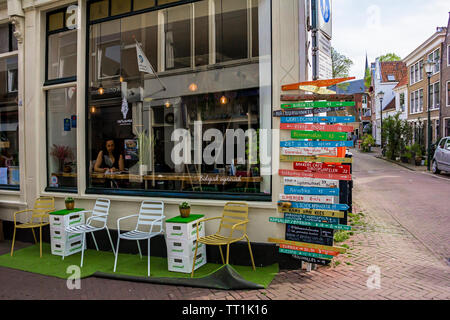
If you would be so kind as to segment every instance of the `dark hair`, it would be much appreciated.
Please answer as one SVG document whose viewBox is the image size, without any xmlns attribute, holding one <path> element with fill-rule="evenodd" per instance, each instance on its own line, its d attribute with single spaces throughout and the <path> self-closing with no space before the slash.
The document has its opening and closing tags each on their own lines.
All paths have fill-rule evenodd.
<svg viewBox="0 0 450 320">
<path fill-rule="evenodd" d="M 120 158 L 120 151 L 117 146 L 117 143 L 115 139 L 111 139 L 107 138 L 109 139 L 105 139 L 102 147 L 103 155 L 108 155 L 108 152 L 106 147 L 106 143 L 109 141 L 113 141 L 115 146 L 115 147 L 112 153 L 113 153 L 113 156 L 118 159 L 119 156 Z"/>
</svg>

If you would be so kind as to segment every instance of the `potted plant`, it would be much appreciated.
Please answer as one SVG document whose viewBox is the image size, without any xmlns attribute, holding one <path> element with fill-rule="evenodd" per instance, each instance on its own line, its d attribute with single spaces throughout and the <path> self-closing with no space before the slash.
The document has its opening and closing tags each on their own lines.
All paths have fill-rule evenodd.
<svg viewBox="0 0 450 320">
<path fill-rule="evenodd" d="M 414 161 L 416 166 L 420 166 L 422 163 L 422 147 L 417 143 L 416 143 L 412 146 L 411 150 L 414 154 Z"/>
<path fill-rule="evenodd" d="M 69 197 L 65 199 L 65 205 L 67 210 L 73 210 L 75 205 L 75 202 L 73 198 L 71 197 Z"/>
<path fill-rule="evenodd" d="M 73 159 L 73 153 L 70 147 L 66 146 L 53 145 L 50 154 L 52 156 L 58 161 L 59 167 L 59 171 L 60 173 L 64 172 L 65 162 L 66 164 L 66 159 Z"/>
<path fill-rule="evenodd" d="M 189 217 L 191 208 L 189 203 L 185 202 L 184 202 L 180 204 L 179 207 L 181 217 L 185 218 Z"/>
</svg>

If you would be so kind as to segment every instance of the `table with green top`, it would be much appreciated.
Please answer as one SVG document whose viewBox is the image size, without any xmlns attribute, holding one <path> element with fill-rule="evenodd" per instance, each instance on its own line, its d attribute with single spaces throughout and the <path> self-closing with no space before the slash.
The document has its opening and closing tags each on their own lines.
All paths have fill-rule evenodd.
<svg viewBox="0 0 450 320">
<path fill-rule="evenodd" d="M 76 208 L 72 210 L 67 210 L 67 209 L 56 211 L 49 213 L 50 217 L 51 249 L 53 255 L 58 255 L 64 257 L 80 252 L 82 249 L 82 234 L 72 234 L 65 231 L 67 227 L 71 227 L 81 225 L 85 223 L 85 217 L 84 213 L 85 209 L 80 208 Z"/>
</svg>

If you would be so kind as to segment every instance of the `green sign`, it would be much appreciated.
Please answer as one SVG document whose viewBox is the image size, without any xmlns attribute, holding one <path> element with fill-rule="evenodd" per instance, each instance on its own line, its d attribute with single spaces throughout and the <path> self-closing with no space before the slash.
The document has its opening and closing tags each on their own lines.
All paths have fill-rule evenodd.
<svg viewBox="0 0 450 320">
<path fill-rule="evenodd" d="M 292 131 L 291 132 L 291 138 L 296 139 L 320 139 L 325 140 L 342 141 L 346 141 L 347 139 L 347 133 L 333 132 L 311 131 L 300 131 L 294 130 Z"/>
<path fill-rule="evenodd" d="M 337 107 L 353 107 L 357 104 L 353 101 L 342 102 L 336 101 L 316 101 L 312 102 L 299 102 L 287 104 L 282 104 L 281 107 L 283 109 L 306 108 L 316 108 Z"/>
</svg>

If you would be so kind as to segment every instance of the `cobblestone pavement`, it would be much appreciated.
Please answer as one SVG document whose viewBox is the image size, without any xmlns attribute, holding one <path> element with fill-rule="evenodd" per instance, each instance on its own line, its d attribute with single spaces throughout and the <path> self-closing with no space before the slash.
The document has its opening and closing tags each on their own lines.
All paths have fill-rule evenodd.
<svg viewBox="0 0 450 320">
<path fill-rule="evenodd" d="M 444 258 L 449 257 L 449 206 L 444 201 L 448 196 L 450 182 L 419 172 L 414 172 L 374 157 L 356 152 L 354 172 L 355 179 L 354 200 L 354 212 L 364 212 L 364 223 L 346 243 L 349 247 L 348 253 L 339 256 L 331 267 L 320 267 L 311 273 L 301 270 L 281 271 L 267 289 L 252 291 L 227 291 L 147 284 L 92 278 L 81 280 L 82 289 L 71 291 L 66 288 L 66 282 L 62 280 L 4 268 L 0 268 L 0 299 L 149 299 L 168 300 L 175 299 L 192 300 L 196 299 L 205 300 L 322 300 L 331 299 L 335 300 L 416 299 L 450 299 L 450 285 L 449 268 Z M 367 273 L 370 266 L 377 266 L 381 274 L 380 289 L 369 289 L 367 283 L 377 283 L 368 280 L 372 273 Z M 0 253 L 7 253 L 9 249 L 9 242 L 2 242 L 0 246 Z"/>
</svg>

